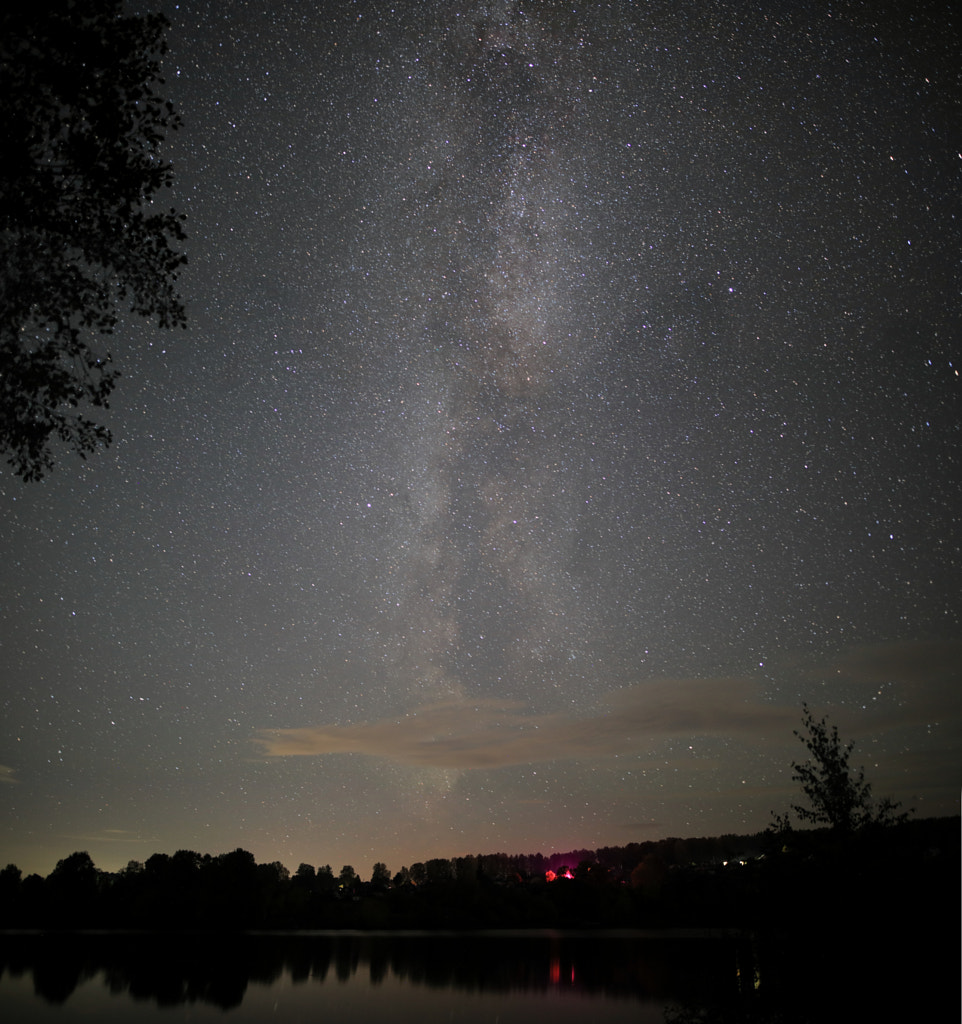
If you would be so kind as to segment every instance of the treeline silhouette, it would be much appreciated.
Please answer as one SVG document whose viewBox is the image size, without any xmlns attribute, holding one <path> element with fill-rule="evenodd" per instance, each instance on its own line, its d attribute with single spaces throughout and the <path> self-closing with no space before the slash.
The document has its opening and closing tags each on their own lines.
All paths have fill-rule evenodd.
<svg viewBox="0 0 962 1024">
<path fill-rule="evenodd" d="M 240 849 L 214 856 L 186 850 L 158 854 L 113 873 L 99 870 L 85 851 L 63 858 L 48 876 L 25 876 L 12 864 L 0 871 L 0 929 L 139 929 L 154 930 L 540 928 L 620 927 L 794 928 L 825 925 L 826 915 L 894 927 L 922 923 L 928 911 L 959 891 L 959 817 L 914 820 L 844 836 L 825 830 L 665 840 L 544 856 L 496 854 L 433 859 L 402 868 L 394 875 L 379 861 L 366 881 L 348 864 L 336 875 L 329 866 L 300 865 L 292 875 L 281 862 L 257 864 L 253 853 Z"/>
</svg>

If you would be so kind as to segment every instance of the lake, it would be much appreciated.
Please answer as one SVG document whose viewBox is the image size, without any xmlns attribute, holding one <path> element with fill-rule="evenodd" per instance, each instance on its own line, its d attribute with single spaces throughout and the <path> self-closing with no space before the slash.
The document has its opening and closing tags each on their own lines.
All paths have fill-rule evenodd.
<svg viewBox="0 0 962 1024">
<path fill-rule="evenodd" d="M 720 933 L 632 932 L 326 933 L 215 935 L 85 933 L 73 935 L 0 934 L 0 1020 L 40 1022 L 216 1021 L 333 1022 L 460 1022 L 464 1024 L 528 1024 L 532 1021 L 654 1024 L 741 1020 L 797 1021 L 843 1019 L 878 1002 L 891 1011 L 905 994 L 876 958 L 855 955 L 865 944 L 845 943 L 853 952 L 840 961 L 837 947 L 821 958 L 810 937 L 797 946 Z"/>
</svg>

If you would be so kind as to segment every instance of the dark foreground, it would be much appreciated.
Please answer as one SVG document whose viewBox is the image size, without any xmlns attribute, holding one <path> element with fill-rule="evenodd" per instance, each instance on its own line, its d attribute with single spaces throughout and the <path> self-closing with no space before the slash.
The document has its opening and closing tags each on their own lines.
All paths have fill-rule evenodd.
<svg viewBox="0 0 962 1024">
<path fill-rule="evenodd" d="M 914 820 L 845 837 L 828 832 L 794 832 L 742 838 L 743 855 L 720 860 L 718 840 L 677 840 L 590 852 L 570 870 L 524 872 L 521 858 L 475 857 L 429 861 L 417 875 L 340 883 L 328 872 L 300 869 L 293 877 L 279 864 L 260 864 L 244 849 L 212 858 L 188 851 L 156 856 L 115 874 L 98 871 L 85 853 L 66 857 L 46 879 L 6 869 L 0 879 L 0 929 L 108 929 L 237 931 L 241 930 L 354 929 L 361 930 L 535 928 L 699 928 L 761 930 L 771 933 L 846 932 L 854 928 L 899 932 L 932 929 L 940 914 L 955 915 L 959 904 L 959 818 Z"/>
</svg>

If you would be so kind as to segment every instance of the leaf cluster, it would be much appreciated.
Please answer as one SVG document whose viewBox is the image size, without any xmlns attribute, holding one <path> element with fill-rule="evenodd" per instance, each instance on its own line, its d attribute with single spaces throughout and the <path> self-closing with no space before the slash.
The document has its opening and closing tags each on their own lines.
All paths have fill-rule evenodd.
<svg viewBox="0 0 962 1024">
<path fill-rule="evenodd" d="M 109 354 L 94 349 L 90 335 L 111 335 L 122 309 L 157 321 L 161 327 L 185 326 L 187 314 L 176 290 L 177 271 L 187 259 L 172 246 L 185 238 L 182 215 L 158 205 L 155 196 L 172 183 L 172 167 L 158 155 L 167 132 L 179 128 L 180 118 L 160 91 L 167 22 L 163 15 L 127 16 L 121 0 L 43 0 L 39 3 L 10 5 L 0 18 L 0 236 L 0 448 L 23 479 L 39 479 L 52 465 L 50 442 L 57 437 L 82 455 L 110 442 L 110 433 L 79 410 L 84 406 L 106 407 L 118 375 Z"/>
<path fill-rule="evenodd" d="M 896 813 L 900 805 L 886 797 L 875 803 L 871 794 L 871 785 L 865 780 L 863 768 L 851 768 L 850 757 L 855 743 L 842 744 L 836 725 L 829 726 L 825 718 L 816 720 L 809 706 L 803 703 L 803 731 L 794 730 L 794 734 L 803 742 L 811 755 L 805 762 L 793 762 L 793 781 L 800 783 L 808 804 L 794 804 L 791 808 L 802 821 L 828 826 L 839 834 L 851 834 L 872 825 L 886 826 L 906 820 L 907 814 Z M 776 827 L 783 829 L 789 827 L 787 816 L 776 818 Z"/>
</svg>

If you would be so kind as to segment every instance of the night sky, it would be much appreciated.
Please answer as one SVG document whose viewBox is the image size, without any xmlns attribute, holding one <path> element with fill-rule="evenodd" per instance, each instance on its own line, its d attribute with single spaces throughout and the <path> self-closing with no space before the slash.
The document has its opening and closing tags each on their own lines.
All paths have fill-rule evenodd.
<svg viewBox="0 0 962 1024">
<path fill-rule="evenodd" d="M 946 4 L 238 2 L 170 4 L 166 88 L 185 121 L 165 147 L 178 181 L 166 203 L 188 213 L 187 331 L 169 333 L 129 317 L 110 344 L 122 376 L 108 414 L 115 445 L 83 463 L 65 452 L 42 485 L 0 479 L 0 861 L 44 874 L 78 848 L 108 871 L 159 852 L 251 850 L 258 860 L 371 867 L 475 853 L 532 853 L 761 829 L 801 795 L 790 776 L 803 700 L 838 725 L 875 790 L 926 816 L 957 813 L 962 772 L 962 428 L 962 87 L 959 24 Z"/>
</svg>

